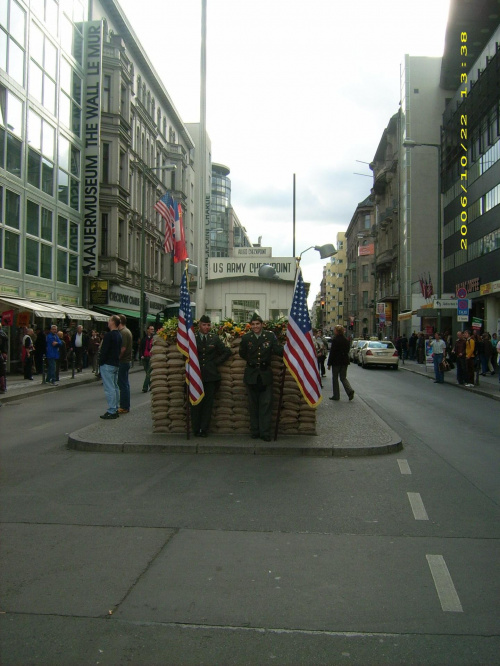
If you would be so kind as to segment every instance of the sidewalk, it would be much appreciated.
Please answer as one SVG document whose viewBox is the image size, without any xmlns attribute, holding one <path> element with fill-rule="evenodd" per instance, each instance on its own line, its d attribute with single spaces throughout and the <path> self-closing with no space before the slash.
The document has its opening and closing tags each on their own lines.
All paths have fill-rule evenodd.
<svg viewBox="0 0 500 666">
<path fill-rule="evenodd" d="M 485 377 L 476 374 L 476 384 L 474 388 L 470 388 L 457 384 L 456 373 L 456 368 L 443 374 L 445 383 L 455 386 L 458 389 L 475 393 L 495 400 L 500 401 L 500 386 L 498 372 L 492 376 L 488 373 Z M 426 377 L 431 380 L 434 380 L 434 371 L 432 366 L 427 366 L 423 364 L 419 364 L 415 361 L 405 360 L 404 364 L 400 361 L 399 369 L 415 373 Z"/>
<path fill-rule="evenodd" d="M 42 375 L 34 375 L 32 381 L 24 379 L 21 375 L 7 375 L 7 392 L 4 394 L 0 394 L 0 404 L 10 402 L 28 396 L 58 391 L 69 388 L 85 384 L 101 381 L 93 373 L 90 367 L 77 374 L 76 369 L 73 378 L 71 370 L 60 372 L 59 385 L 55 386 L 42 382 Z M 142 365 L 137 360 L 129 372 L 143 371 Z"/>
</svg>

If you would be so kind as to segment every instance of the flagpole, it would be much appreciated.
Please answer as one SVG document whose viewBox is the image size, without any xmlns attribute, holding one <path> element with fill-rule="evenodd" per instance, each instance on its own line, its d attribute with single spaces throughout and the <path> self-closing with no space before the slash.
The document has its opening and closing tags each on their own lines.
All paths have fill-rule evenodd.
<svg viewBox="0 0 500 666">
<path fill-rule="evenodd" d="M 283 399 L 284 391 L 284 384 L 286 372 L 286 367 L 283 361 L 283 366 L 281 371 L 280 386 L 280 390 L 278 402 L 278 408 L 275 427 L 274 437 L 274 441 L 277 441 L 280 420 L 282 408 Z M 301 257 L 295 257 L 296 261 L 296 269 L 294 285 L 294 294 L 296 288 L 299 268 Z"/>
<path fill-rule="evenodd" d="M 185 366 L 186 378 L 188 380 L 185 384 L 186 413 L 186 438 L 189 442 L 190 438 L 190 404 L 189 393 L 190 371 L 190 361 L 188 356 Z M 188 272 L 189 258 L 187 257 L 185 261 L 185 267 L 186 281 L 188 292 L 189 290 L 189 276 Z"/>
</svg>

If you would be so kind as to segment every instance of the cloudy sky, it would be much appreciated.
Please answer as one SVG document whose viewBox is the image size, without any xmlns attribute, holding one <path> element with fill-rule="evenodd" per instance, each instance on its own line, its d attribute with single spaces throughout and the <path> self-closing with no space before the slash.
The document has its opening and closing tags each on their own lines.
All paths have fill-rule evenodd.
<svg viewBox="0 0 500 666">
<path fill-rule="evenodd" d="M 335 243 L 337 232 L 346 230 L 357 204 L 368 196 L 372 179 L 354 173 L 371 174 L 366 163 L 371 161 L 390 117 L 398 110 L 400 95 L 400 69 L 404 55 L 441 57 L 450 0 L 240 0 L 207 0 L 207 130 L 212 142 L 212 160 L 230 167 L 233 207 L 254 243 L 262 235 L 262 245 L 273 247 L 273 256 L 292 256 L 293 177 L 296 173 L 296 253 L 312 245 Z M 185 122 L 199 122 L 201 0 L 118 0 Z M 301 259 L 305 281 L 310 281 L 312 298 L 319 289 L 324 262 L 313 249 Z"/>
</svg>

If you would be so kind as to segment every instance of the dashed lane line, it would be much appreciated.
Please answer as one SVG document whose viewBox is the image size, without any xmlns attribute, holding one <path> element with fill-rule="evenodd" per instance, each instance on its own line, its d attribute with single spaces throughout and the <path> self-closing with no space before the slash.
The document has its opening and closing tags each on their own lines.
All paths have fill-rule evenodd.
<svg viewBox="0 0 500 666">
<path fill-rule="evenodd" d="M 428 515 L 425 509 L 420 493 L 416 493 L 408 492 L 407 494 L 414 516 L 415 520 L 429 520 Z"/>
<path fill-rule="evenodd" d="M 441 605 L 443 611 L 448 612 L 464 612 L 455 587 L 445 561 L 442 555 L 433 555 L 427 554 L 426 556 L 438 595 Z"/>
</svg>

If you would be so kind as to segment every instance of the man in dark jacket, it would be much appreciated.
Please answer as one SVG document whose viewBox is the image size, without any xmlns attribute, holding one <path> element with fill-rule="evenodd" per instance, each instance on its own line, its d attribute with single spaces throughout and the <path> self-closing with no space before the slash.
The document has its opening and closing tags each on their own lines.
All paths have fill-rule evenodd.
<svg viewBox="0 0 500 666">
<path fill-rule="evenodd" d="M 334 327 L 334 336 L 331 343 L 330 351 L 327 362 L 328 369 L 332 368 L 332 375 L 333 395 L 330 400 L 340 401 L 339 377 L 351 402 L 354 396 L 354 392 L 347 378 L 347 368 L 349 364 L 349 343 L 344 334 L 344 329 L 340 324 Z"/>
<path fill-rule="evenodd" d="M 191 405 L 191 415 L 192 429 L 195 436 L 206 437 L 209 429 L 215 396 L 220 387 L 221 377 L 217 367 L 226 361 L 231 355 L 231 350 L 223 344 L 218 335 L 210 333 L 211 321 L 208 316 L 204 315 L 199 319 L 199 328 L 196 339 L 201 374 L 204 390 L 204 398 L 196 405 Z"/>
<path fill-rule="evenodd" d="M 283 347 L 279 344 L 275 335 L 269 331 L 263 330 L 263 319 L 255 313 L 250 321 L 251 331 L 243 336 L 239 347 L 239 354 L 247 363 L 244 373 L 244 382 L 246 386 L 249 403 L 251 437 L 255 439 L 260 438 L 266 441 L 271 441 L 271 424 L 273 388 L 272 390 L 273 375 L 271 365 L 272 354 L 283 356 Z"/>
<path fill-rule="evenodd" d="M 43 370 L 43 358 L 45 354 L 46 350 L 46 336 L 41 328 L 37 328 L 37 335 L 34 344 L 34 352 L 35 362 L 36 374 L 42 374 Z"/>
<path fill-rule="evenodd" d="M 108 321 L 109 332 L 104 335 L 100 353 L 100 373 L 102 378 L 104 391 L 108 404 L 108 410 L 99 418 L 106 419 L 114 419 L 118 418 L 119 398 L 118 375 L 122 338 L 118 328 L 120 324 L 120 318 L 116 315 L 112 315 Z"/>
</svg>

